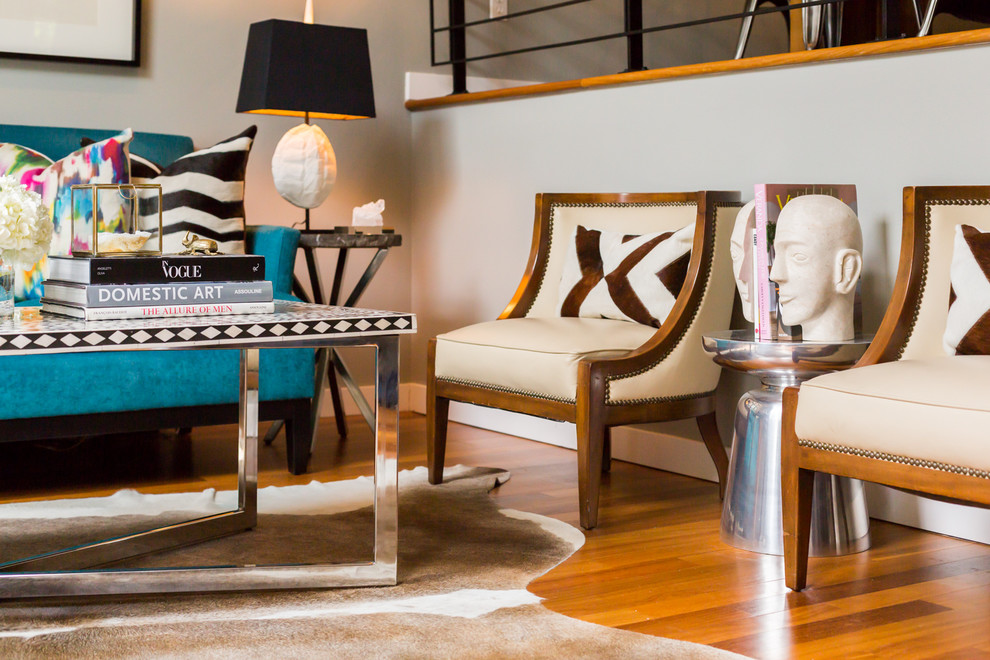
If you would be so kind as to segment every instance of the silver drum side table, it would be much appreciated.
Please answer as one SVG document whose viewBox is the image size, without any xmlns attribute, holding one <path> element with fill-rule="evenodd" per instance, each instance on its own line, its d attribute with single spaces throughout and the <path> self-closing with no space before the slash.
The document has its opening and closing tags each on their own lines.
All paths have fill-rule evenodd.
<svg viewBox="0 0 990 660">
<path fill-rule="evenodd" d="M 745 550 L 778 555 L 783 554 L 780 466 L 782 391 L 818 375 L 851 367 L 863 354 L 871 342 L 871 337 L 858 337 L 852 341 L 831 343 L 817 342 L 755 341 L 751 330 L 732 330 L 708 334 L 703 337 L 704 347 L 716 363 L 724 367 L 758 376 L 762 386 L 744 394 L 737 405 L 728 478 L 721 519 L 721 537 L 724 542 Z M 860 552 L 869 548 L 869 520 L 862 483 L 858 480 L 816 473 L 814 488 L 811 539 L 811 556 L 831 556 Z"/>
</svg>

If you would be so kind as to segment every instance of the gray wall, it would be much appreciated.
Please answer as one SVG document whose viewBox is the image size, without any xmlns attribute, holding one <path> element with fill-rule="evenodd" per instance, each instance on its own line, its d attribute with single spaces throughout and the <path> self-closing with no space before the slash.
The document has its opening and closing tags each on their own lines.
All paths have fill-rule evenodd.
<svg viewBox="0 0 990 660">
<path fill-rule="evenodd" d="M 989 176 L 990 131 L 985 129 L 986 87 L 973 82 L 972 73 L 990 66 L 990 46 L 974 46 L 863 59 L 682 79 L 425 111 L 413 114 L 413 244 L 413 304 L 421 322 L 412 355 L 422 355 L 428 337 L 465 324 L 494 318 L 509 300 L 526 263 L 533 219 L 533 197 L 536 192 L 729 189 L 742 191 L 748 200 L 755 182 L 855 182 L 865 239 L 864 316 L 866 329 L 875 331 L 890 295 L 900 236 L 902 187 L 909 185 L 987 183 Z M 741 384 L 730 381 L 727 400 L 730 407 Z M 725 433 L 730 429 L 730 410 L 724 408 L 720 422 Z M 421 382 L 426 372 L 420 359 L 411 378 Z"/>
</svg>

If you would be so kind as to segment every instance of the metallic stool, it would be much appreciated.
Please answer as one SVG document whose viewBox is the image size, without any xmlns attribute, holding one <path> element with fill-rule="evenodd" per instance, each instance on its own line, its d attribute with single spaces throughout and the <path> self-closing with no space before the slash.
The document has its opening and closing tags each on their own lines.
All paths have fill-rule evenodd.
<svg viewBox="0 0 990 660">
<path fill-rule="evenodd" d="M 869 347 L 871 337 L 860 337 L 848 342 L 825 343 L 821 342 L 755 341 L 751 330 L 733 330 L 709 334 L 703 337 L 704 347 L 718 365 L 761 378 L 761 387 L 744 394 L 737 405 L 728 478 L 721 519 L 721 539 L 734 547 L 767 554 L 783 555 L 780 466 L 782 390 L 818 375 L 851 367 Z M 814 489 L 811 540 L 811 556 L 831 556 L 860 552 L 869 548 L 869 520 L 862 483 L 858 480 L 816 473 Z"/>
</svg>

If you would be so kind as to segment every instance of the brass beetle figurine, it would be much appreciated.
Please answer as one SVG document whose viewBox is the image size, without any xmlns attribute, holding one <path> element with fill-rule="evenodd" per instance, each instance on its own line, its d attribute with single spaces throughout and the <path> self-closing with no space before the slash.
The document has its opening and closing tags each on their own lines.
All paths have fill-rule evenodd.
<svg viewBox="0 0 990 660">
<path fill-rule="evenodd" d="M 218 243 L 211 239 L 201 238 L 197 235 L 187 231 L 185 236 L 180 243 L 187 248 L 179 254 L 193 255 L 197 254 L 210 255 L 219 255 Z"/>
</svg>

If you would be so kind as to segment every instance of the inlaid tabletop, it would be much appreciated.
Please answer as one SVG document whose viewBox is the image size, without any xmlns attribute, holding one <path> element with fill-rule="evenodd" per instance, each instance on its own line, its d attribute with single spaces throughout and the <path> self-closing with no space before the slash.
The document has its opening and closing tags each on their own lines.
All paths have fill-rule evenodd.
<svg viewBox="0 0 990 660">
<path fill-rule="evenodd" d="M 414 314 L 275 300 L 275 313 L 104 320 L 88 321 L 40 312 L 40 308 L 18 308 L 12 316 L 0 320 L 0 355 L 167 348 L 222 347 L 238 348 L 248 344 L 258 347 L 298 344 L 309 345 L 321 338 L 359 338 L 387 334 L 408 334 L 416 331 L 416 319 Z"/>
</svg>

